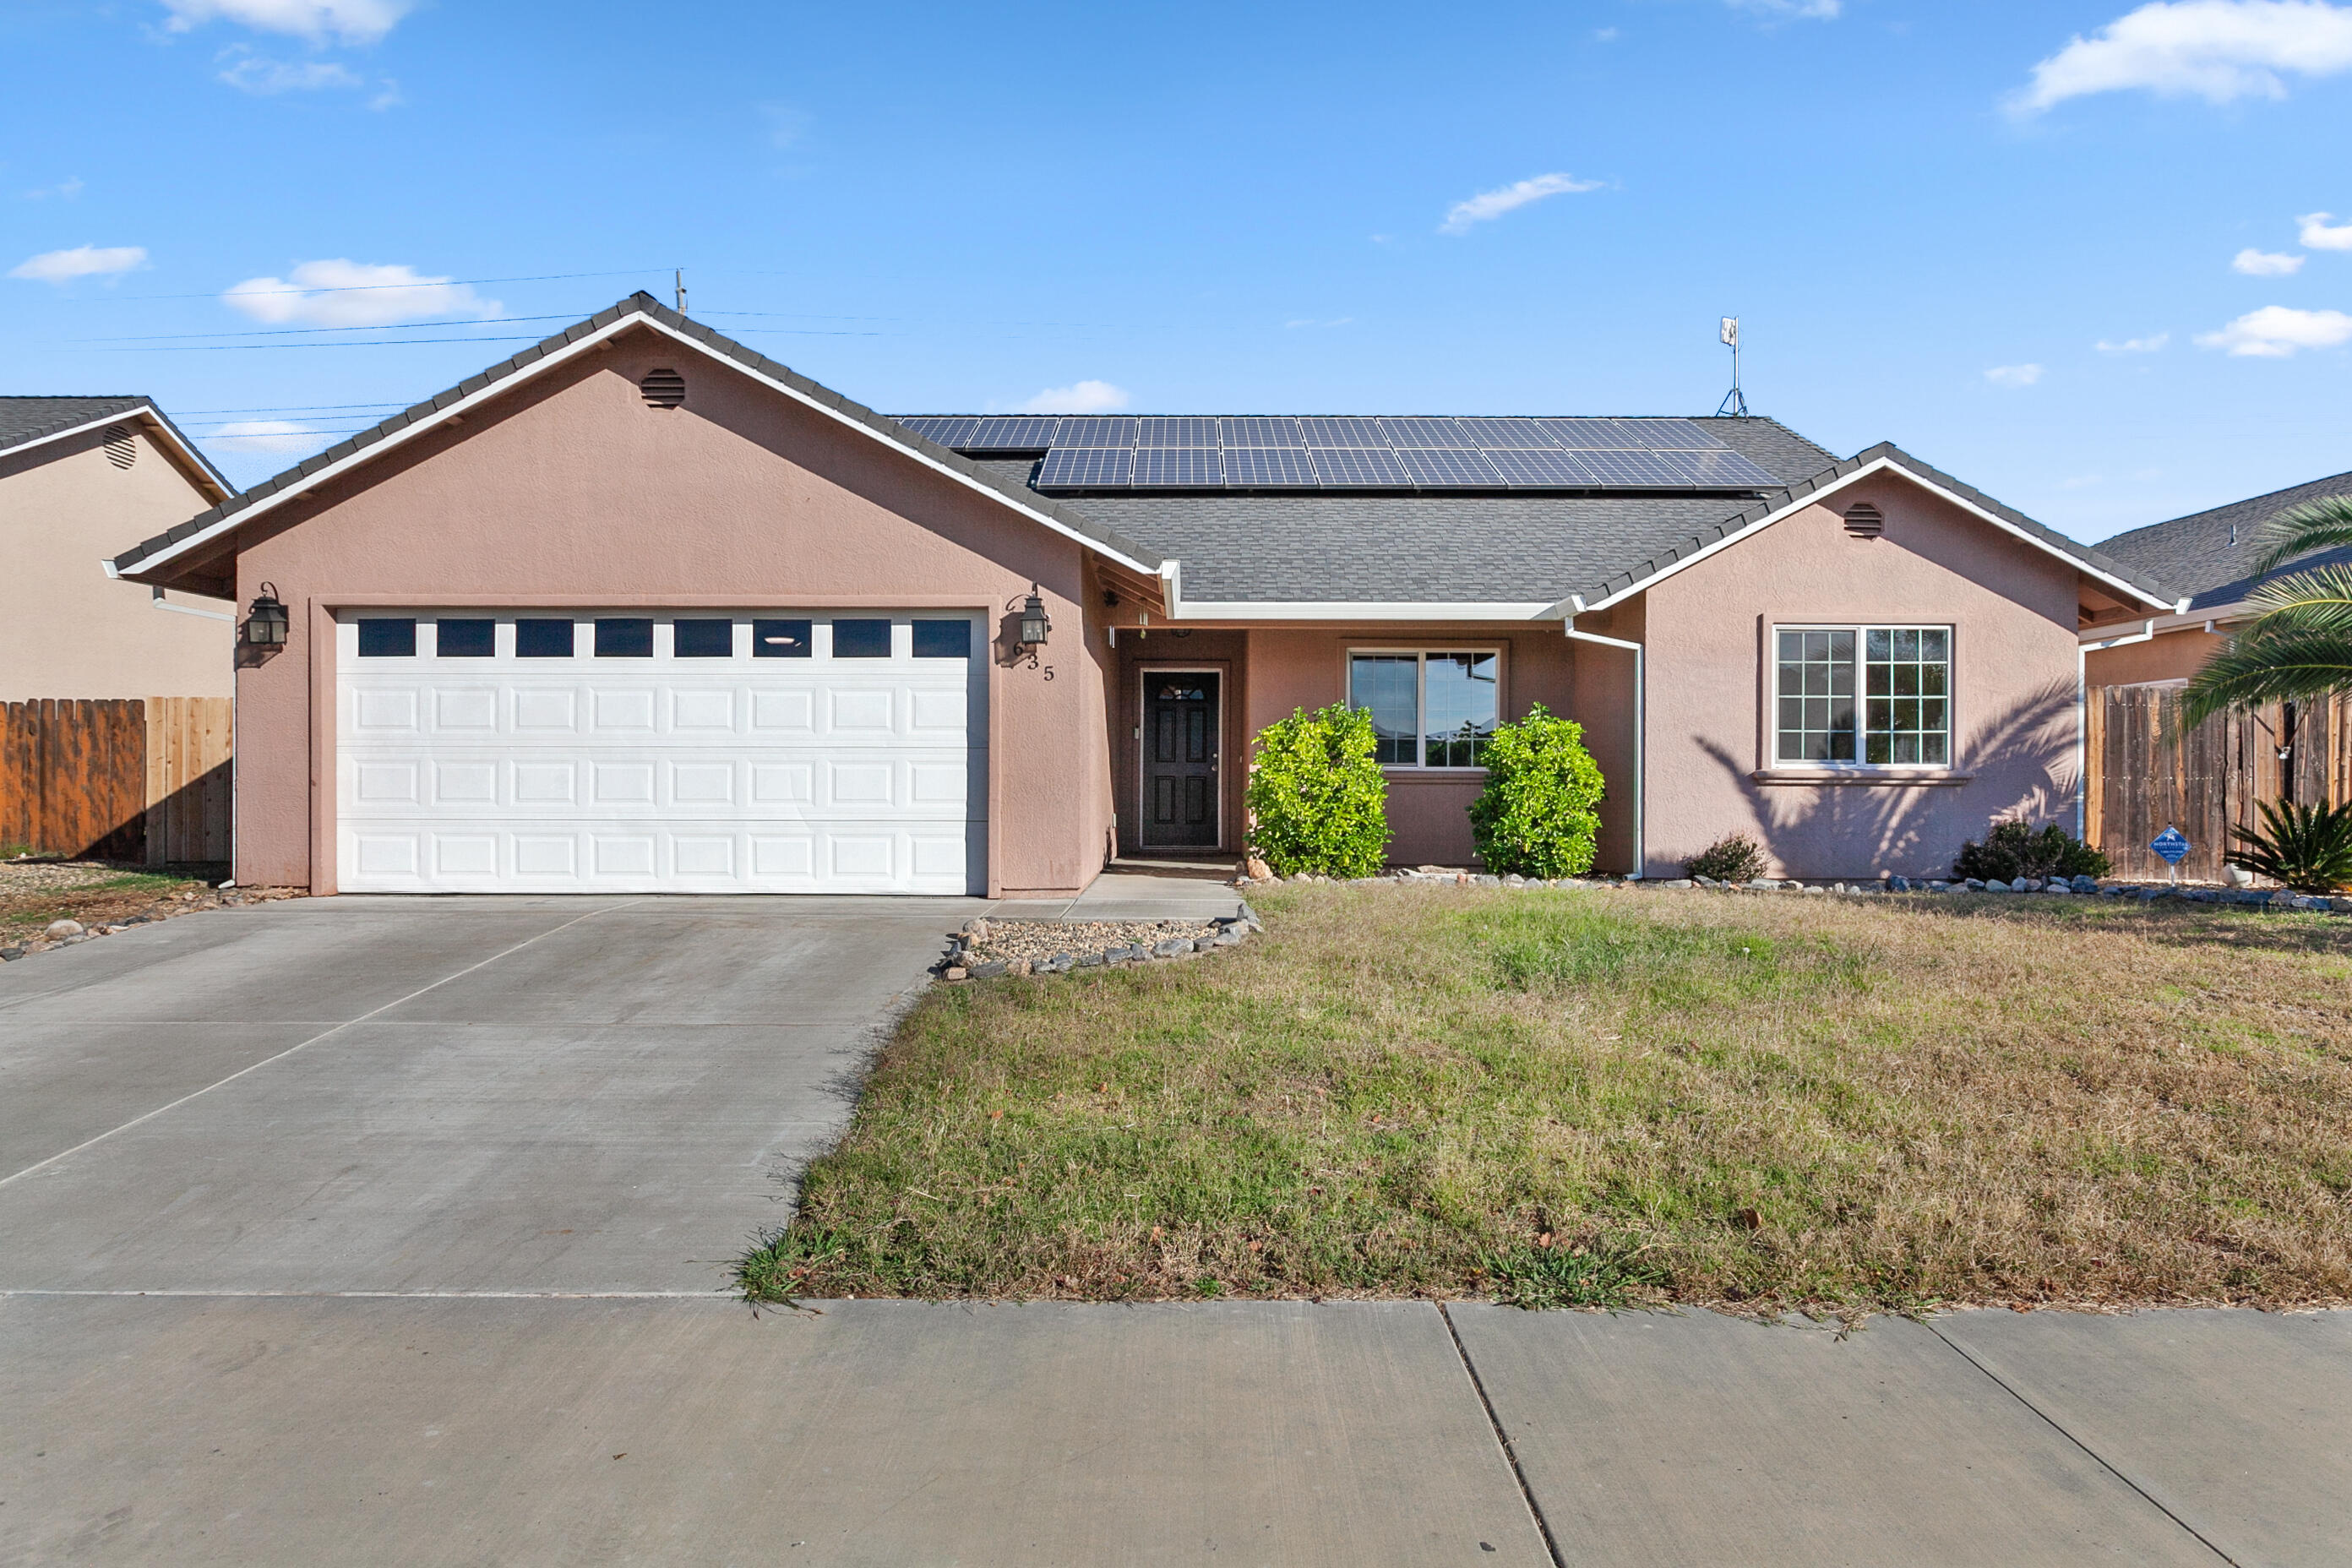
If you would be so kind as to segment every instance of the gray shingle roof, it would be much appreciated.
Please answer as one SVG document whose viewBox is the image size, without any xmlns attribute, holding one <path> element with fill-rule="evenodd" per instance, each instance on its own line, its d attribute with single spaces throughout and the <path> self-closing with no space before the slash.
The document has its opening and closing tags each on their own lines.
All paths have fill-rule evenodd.
<svg viewBox="0 0 2352 1568">
<path fill-rule="evenodd" d="M 86 424 L 149 405 L 149 399 L 133 395 L 102 396 L 47 396 L 13 395 L 0 397 L 0 450 L 5 450 Z"/>
<path fill-rule="evenodd" d="M 714 354 L 783 384 L 820 405 L 948 468 L 972 478 L 1026 510 L 1038 512 L 1120 554 L 1155 565 L 1158 559 L 1098 522 L 1028 489 L 1024 484 L 1008 484 L 982 466 L 905 429 L 894 421 L 681 314 L 641 290 L 506 360 L 326 449 L 198 516 L 143 542 L 115 559 L 118 571 L 131 571 L 169 547 L 211 531 L 269 498 L 301 487 L 316 475 L 483 390 L 520 373 L 551 354 L 631 315 L 644 314 L 703 346 Z"/>
<path fill-rule="evenodd" d="M 2255 568 L 2265 549 L 2260 539 L 2263 524 L 2283 510 L 2315 500 L 2352 495 L 2352 473 L 2342 473 L 2113 536 L 2099 547 L 2109 555 L 2178 585 L 2191 595 L 2191 611 L 2214 608 L 2241 602 L 2261 579 Z M 2314 553 L 2294 563 L 2296 566 L 2352 563 L 2352 547 Z"/>
</svg>

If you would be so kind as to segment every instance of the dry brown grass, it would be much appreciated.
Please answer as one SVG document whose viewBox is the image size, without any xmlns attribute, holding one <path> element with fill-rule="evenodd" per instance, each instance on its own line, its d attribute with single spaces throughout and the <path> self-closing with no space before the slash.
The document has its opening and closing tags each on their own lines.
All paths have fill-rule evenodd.
<svg viewBox="0 0 2352 1568">
<path fill-rule="evenodd" d="M 1749 1308 L 1916 1309 L 1938 1302 L 2319 1304 L 2352 1299 L 2352 921 L 2196 906 L 2163 909 L 2086 900 L 1891 900 L 1305 886 L 1265 898 L 1266 938 L 1191 963 L 965 987 L 928 996 L 884 1053 L 846 1139 L 806 1173 L 801 1218 L 744 1263 L 752 1293 L 1062 1296 L 1496 1294 L 1533 1303 L 1661 1299 Z"/>
</svg>

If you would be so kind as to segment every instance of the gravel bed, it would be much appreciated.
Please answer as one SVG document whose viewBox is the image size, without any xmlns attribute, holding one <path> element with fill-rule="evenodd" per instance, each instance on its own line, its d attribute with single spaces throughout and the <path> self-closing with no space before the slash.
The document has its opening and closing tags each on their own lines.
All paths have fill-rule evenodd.
<svg viewBox="0 0 2352 1568">
<path fill-rule="evenodd" d="M 88 887 L 143 869 L 95 862 L 43 860 L 0 860 L 0 898 Z"/>
<path fill-rule="evenodd" d="M 938 970 L 950 983 L 1003 976 L 1050 975 L 1076 969 L 1179 958 L 1240 944 L 1259 924 L 1244 905 L 1242 916 L 1211 921 L 1071 921 L 975 920 L 950 936 L 949 950 Z"/>
</svg>

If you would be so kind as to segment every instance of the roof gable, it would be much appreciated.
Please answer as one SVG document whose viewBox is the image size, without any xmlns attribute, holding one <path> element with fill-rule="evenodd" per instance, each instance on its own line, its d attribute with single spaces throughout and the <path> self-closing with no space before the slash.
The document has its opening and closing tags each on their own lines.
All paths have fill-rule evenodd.
<svg viewBox="0 0 2352 1568">
<path fill-rule="evenodd" d="M 141 424 L 200 489 L 224 499 L 236 494 L 234 487 L 149 399 L 139 395 L 0 395 L 0 455 L 63 440 L 111 424 Z"/>
<path fill-rule="evenodd" d="M 1104 526 L 949 450 L 639 292 L 501 363 L 349 438 L 201 514 L 123 552 L 113 563 L 120 574 L 142 581 L 169 581 L 175 565 L 235 546 L 236 532 L 292 500 L 355 469 L 476 406 L 628 331 L 648 328 L 703 353 L 845 425 L 851 426 L 965 486 L 989 495 L 1037 521 L 1149 577 L 1160 574 L 1160 560 Z"/>
</svg>

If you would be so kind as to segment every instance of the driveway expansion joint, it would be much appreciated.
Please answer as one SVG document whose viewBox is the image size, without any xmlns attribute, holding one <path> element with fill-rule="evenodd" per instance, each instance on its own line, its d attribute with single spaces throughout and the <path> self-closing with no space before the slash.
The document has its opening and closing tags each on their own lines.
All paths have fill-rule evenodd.
<svg viewBox="0 0 2352 1568">
<path fill-rule="evenodd" d="M 1566 1562 L 1546 1516 L 1534 1493 L 1516 1451 L 1479 1374 L 1462 1341 L 1447 1304 L 1441 1300 L 1436 1306 L 1457 1356 L 1486 1415 L 1496 1440 L 1510 1469 L 1524 1503 L 1556 1568 L 1566 1568 Z"/>
</svg>

